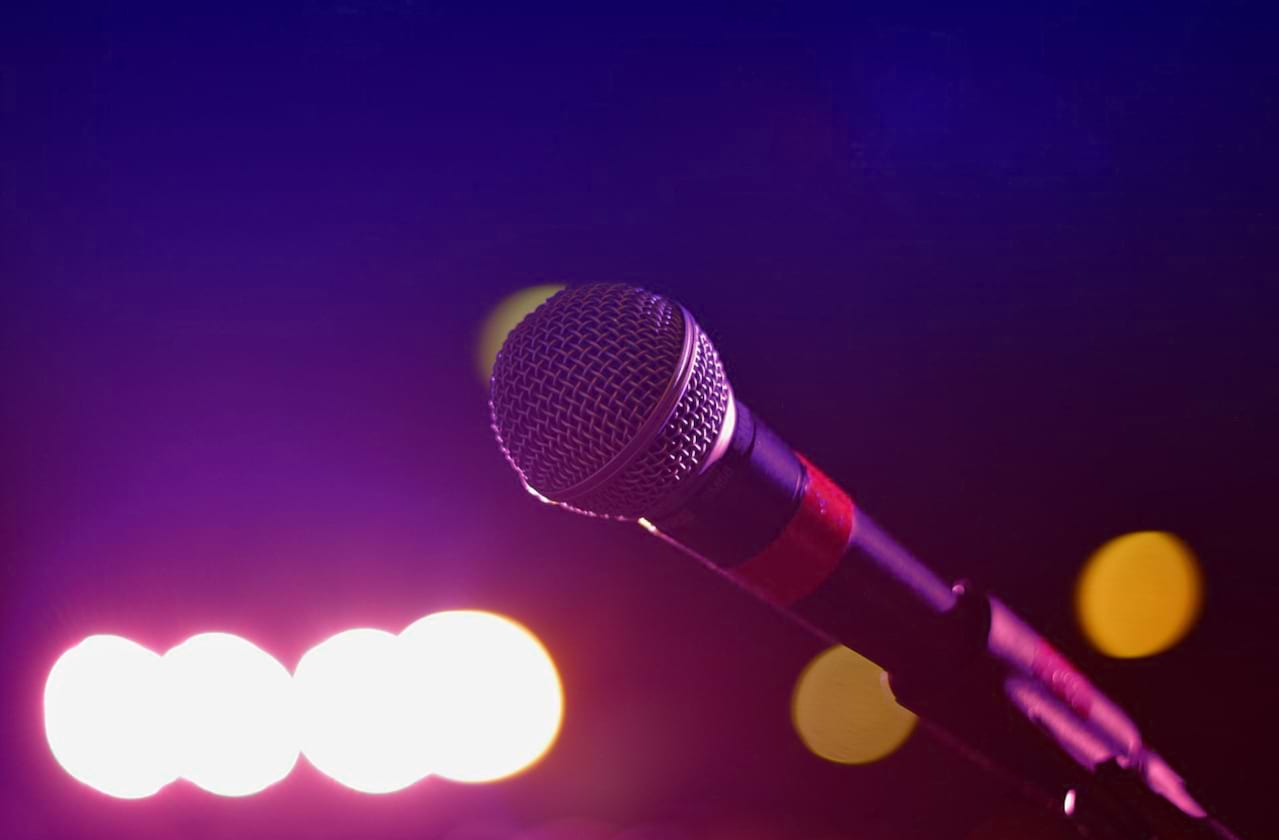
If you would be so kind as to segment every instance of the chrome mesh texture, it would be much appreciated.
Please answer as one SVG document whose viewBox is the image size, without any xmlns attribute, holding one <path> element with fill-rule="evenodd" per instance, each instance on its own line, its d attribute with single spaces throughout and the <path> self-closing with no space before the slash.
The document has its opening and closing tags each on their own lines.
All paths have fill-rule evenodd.
<svg viewBox="0 0 1279 840">
<path fill-rule="evenodd" d="M 696 473 L 710 451 L 723 424 L 730 392 L 720 360 L 710 341 L 698 330 L 692 377 L 667 422 L 661 426 L 651 444 L 643 448 L 620 473 L 597 489 L 571 501 L 571 506 L 590 512 L 629 519 L 652 513 L 655 505 L 665 499 L 681 481 Z"/>
<path fill-rule="evenodd" d="M 649 512 L 683 480 L 697 471 L 709 453 L 724 422 L 730 392 L 720 360 L 708 339 L 698 329 L 690 377 L 664 425 L 644 427 L 679 374 L 685 331 L 683 310 L 662 296 L 624 285 L 589 285 L 561 291 L 528 316 L 508 336 L 494 364 L 490 405 L 493 427 L 505 455 L 527 485 L 545 497 L 582 512 L 631 520 Z M 624 464 L 610 464 L 633 441 L 637 442 Z M 607 467 L 608 478 L 594 485 L 590 480 Z M 571 499 L 562 496 L 571 487 L 580 491 Z M 636 441 L 638 434 L 650 432 L 651 441 Z"/>
</svg>

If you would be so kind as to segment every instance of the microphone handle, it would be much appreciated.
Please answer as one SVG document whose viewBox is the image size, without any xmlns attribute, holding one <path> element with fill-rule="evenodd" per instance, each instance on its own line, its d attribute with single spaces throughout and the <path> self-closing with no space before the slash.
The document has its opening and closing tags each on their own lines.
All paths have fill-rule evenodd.
<svg viewBox="0 0 1279 840">
<path fill-rule="evenodd" d="M 1186 834 L 1161 830 L 1160 837 L 1215 837 L 1231 835 L 1205 832 L 1212 823 L 1164 761 L 1144 746 L 1137 726 L 1066 659 L 999 600 L 975 591 L 970 584 L 949 585 L 854 506 L 848 494 L 778 437 L 739 401 L 735 401 L 735 424 L 723 455 L 663 507 L 640 524 L 781 610 L 828 643 L 846 644 L 886 669 L 900 701 L 953 734 L 967 730 L 985 754 L 1002 753 L 1003 764 L 1019 763 L 1006 734 L 992 735 L 1002 725 L 984 719 L 994 708 L 1010 706 L 1044 733 L 1095 781 L 1113 780 L 1115 770 L 1140 777 L 1140 788 L 1158 793 L 1161 808 L 1171 802 L 1186 819 Z M 1102 819 L 1089 808 L 1080 817 Z M 1158 822 L 1143 812 L 1142 823 Z M 1125 828 L 1118 836 L 1137 836 Z M 1131 803 L 1127 793 L 1114 798 Z"/>
</svg>

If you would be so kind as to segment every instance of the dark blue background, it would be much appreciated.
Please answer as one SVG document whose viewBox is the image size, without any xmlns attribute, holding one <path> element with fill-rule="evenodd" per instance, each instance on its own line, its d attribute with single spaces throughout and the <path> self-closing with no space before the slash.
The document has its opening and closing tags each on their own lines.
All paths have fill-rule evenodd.
<svg viewBox="0 0 1279 840">
<path fill-rule="evenodd" d="M 1274 22 L 1259 3 L 1157 4 L 1128 17 L 1101 3 L 837 7 L 563 9 L 352 1 L 276 4 L 61 5 L 6 12 L 0 25 L 1 551 L 5 655 L 0 799 L 9 837 L 474 837 L 486 820 L 497 837 L 577 818 L 581 832 L 635 829 L 631 837 L 977 837 L 1018 808 L 1007 791 L 925 736 L 881 764 L 847 769 L 810 757 L 789 727 L 789 689 L 817 642 L 639 531 L 559 514 L 525 497 L 493 444 L 471 354 L 480 321 L 500 296 L 534 282 L 628 281 L 686 303 L 715 340 L 739 395 L 945 575 L 978 578 L 1018 607 L 1124 703 L 1245 836 L 1265 837 L 1272 804 L 1279 536 L 1274 521 L 1279 95 Z M 107 800 L 66 777 L 44 746 L 39 705 L 44 676 L 59 652 L 91 632 L 118 632 L 161 651 L 196 632 L 220 628 L 253 639 L 289 665 L 329 633 L 364 624 L 396 630 L 434 609 L 501 609 L 530 625 L 558 657 L 569 706 L 559 746 L 535 771 L 499 785 L 468 787 L 430 781 L 390 798 L 350 794 L 302 764 L 286 782 L 247 800 L 220 800 L 181 783 L 139 803 Z M 1088 651 L 1071 618 L 1071 583 L 1089 551 L 1118 533 L 1148 528 L 1176 531 L 1199 553 L 1209 589 L 1201 624 L 1179 648 L 1148 661 L 1110 661 Z"/>
</svg>

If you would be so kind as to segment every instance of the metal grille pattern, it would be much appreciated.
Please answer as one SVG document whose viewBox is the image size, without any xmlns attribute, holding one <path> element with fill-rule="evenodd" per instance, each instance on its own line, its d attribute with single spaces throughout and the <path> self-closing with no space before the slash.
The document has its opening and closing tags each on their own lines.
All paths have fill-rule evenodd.
<svg viewBox="0 0 1279 840">
<path fill-rule="evenodd" d="M 711 450 L 724 421 L 730 392 L 721 362 L 709 339 L 699 329 L 691 379 L 677 403 L 669 420 L 661 427 L 652 443 L 641 451 L 622 472 L 597 490 L 572 502 L 573 506 L 598 514 L 632 519 L 649 514 L 680 482 L 696 473 Z"/>
<path fill-rule="evenodd" d="M 597 474 L 637 436 L 675 378 L 683 349 L 684 326 L 682 309 L 660 296 L 625 285 L 590 285 L 562 291 L 544 303 L 511 332 L 497 358 L 491 384 L 491 410 L 494 430 L 508 459 L 529 486 L 551 499 Z M 722 426 L 730 394 L 721 363 L 711 343 L 698 330 L 692 374 L 669 419 L 609 480 L 565 505 L 598 516 L 638 518 L 701 466 Z"/>
<path fill-rule="evenodd" d="M 491 408 L 495 431 L 508 458 L 530 486 L 550 498 L 596 474 L 634 438 L 669 386 L 683 348 L 684 328 L 680 308 L 660 297 L 624 285 L 589 285 L 560 291 L 523 320 L 508 336 L 496 359 L 491 385 Z"/>
</svg>

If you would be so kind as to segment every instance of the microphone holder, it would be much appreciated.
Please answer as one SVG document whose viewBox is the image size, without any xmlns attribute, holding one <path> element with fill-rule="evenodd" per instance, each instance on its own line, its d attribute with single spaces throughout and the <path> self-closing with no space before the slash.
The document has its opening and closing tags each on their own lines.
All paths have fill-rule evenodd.
<svg viewBox="0 0 1279 840">
<path fill-rule="evenodd" d="M 1169 801 L 1180 793 L 1189 807 L 1198 807 L 1160 757 L 1136 741 L 1126 755 L 1118 751 L 1089 764 L 1115 742 L 1115 734 L 1071 709 L 1069 690 L 1061 681 L 1030 674 L 990 650 L 988 642 L 994 610 L 1007 609 L 965 580 L 952 587 L 958 600 L 940 617 L 952 641 L 927 661 L 889 669 L 888 682 L 898 703 L 920 715 L 921 722 L 939 738 L 1002 779 L 1029 800 L 1067 820 L 1079 835 L 1094 840 L 1240 840 L 1211 816 L 1195 816 Z M 1152 788 L 1151 774 L 1168 773 L 1160 777 L 1164 795 Z M 1043 641 L 1025 628 L 1038 644 Z M 1044 750 L 1047 743 L 1059 749 Z"/>
</svg>

